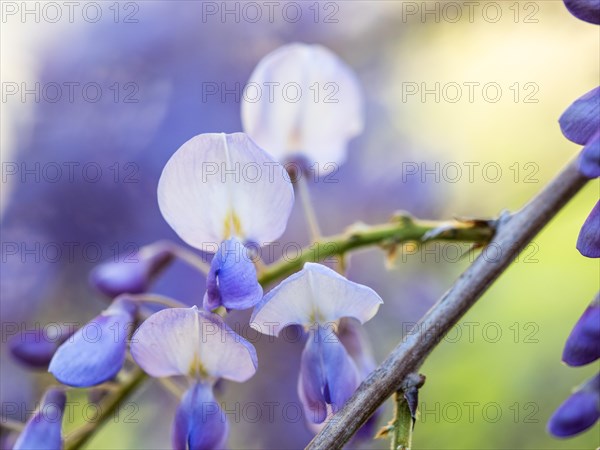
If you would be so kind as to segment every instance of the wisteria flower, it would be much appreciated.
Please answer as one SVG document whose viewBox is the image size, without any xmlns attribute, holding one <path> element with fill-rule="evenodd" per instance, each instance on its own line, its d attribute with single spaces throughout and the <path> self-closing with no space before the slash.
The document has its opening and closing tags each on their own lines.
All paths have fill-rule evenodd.
<svg viewBox="0 0 600 450">
<path fill-rule="evenodd" d="M 376 361 L 373 355 L 370 343 L 364 331 L 355 319 L 348 318 L 344 318 L 340 320 L 337 334 L 340 341 L 344 346 L 346 350 L 356 364 L 361 382 L 376 368 Z M 382 408 L 379 408 L 356 433 L 354 438 L 358 440 L 365 439 L 372 439 L 377 430 L 377 423 L 382 412 Z"/>
<path fill-rule="evenodd" d="M 101 292 L 110 297 L 115 297 L 122 294 L 139 294 L 147 291 L 154 276 L 170 263 L 174 256 L 168 249 L 164 248 L 157 249 L 152 246 L 148 246 L 141 249 L 133 255 L 128 255 L 118 262 L 110 261 L 96 266 L 90 275 L 90 281 L 93 286 Z"/>
<path fill-rule="evenodd" d="M 579 168 L 580 172 L 589 179 L 600 177 L 600 87 L 596 87 L 575 101 L 562 115 L 559 120 L 560 127 L 565 137 L 573 142 L 584 146 L 578 160 Z"/>
<path fill-rule="evenodd" d="M 215 314 L 194 308 L 173 308 L 159 311 L 143 322 L 132 338 L 131 353 L 133 358 L 143 370 L 153 377 L 164 377 L 182 375 L 188 377 L 193 383 L 183 397 L 176 414 L 173 429 L 173 445 L 176 450 L 222 448 L 227 437 L 228 425 L 225 415 L 214 397 L 213 386 L 218 379 L 223 378 L 239 382 L 244 382 L 254 375 L 257 367 L 257 359 L 254 347 L 225 324 L 221 317 Z"/>
<path fill-rule="evenodd" d="M 115 377 L 123 365 L 125 359 L 127 340 L 134 324 L 137 309 L 137 305 L 123 297 L 118 297 L 111 305 L 97 317 L 82 327 L 59 347 L 50 362 L 49 371 L 62 383 L 70 386 L 81 387 L 93 386 L 109 380 Z"/>
<path fill-rule="evenodd" d="M 20 333 L 12 337 L 9 341 L 9 348 L 12 356 L 18 361 L 32 368 L 47 368 L 52 358 L 60 345 L 72 335 L 75 331 L 73 327 L 58 325 L 54 326 L 47 326 L 41 329 L 27 330 Z"/>
<path fill-rule="evenodd" d="M 551 418 L 548 424 L 548 431 L 556 437 L 564 438 L 573 436 L 582 432 L 593 426 L 597 422 L 600 417 L 600 373 L 599 373 L 574 392 L 557 410 Z"/>
<path fill-rule="evenodd" d="M 335 331 L 338 321 L 344 317 L 352 317 L 363 323 L 371 319 L 376 313 L 383 301 L 372 289 L 350 281 L 327 267 L 316 263 L 306 263 L 302 270 L 289 277 L 268 293 L 256 307 L 251 318 L 251 326 L 262 333 L 278 336 L 282 329 L 289 325 L 300 325 L 309 331 L 309 336 L 302 354 L 298 393 L 308 419 L 315 423 L 321 423 L 327 418 L 328 412 L 336 413 L 351 395 L 359 384 L 360 376 L 356 364 L 340 341 Z"/>
<path fill-rule="evenodd" d="M 600 87 L 597 87 L 584 95 L 573 103 L 563 114 L 559 120 L 562 132 L 569 140 L 584 146 L 578 158 L 578 169 L 586 177 L 592 179 L 600 176 Z M 600 225 L 599 208 L 597 204 L 583 225 L 576 245 L 582 255 L 594 258 L 600 257 Z"/>
<path fill-rule="evenodd" d="M 63 389 L 52 388 L 47 391 L 42 400 L 39 408 L 28 421 L 13 447 L 13 450 L 57 450 L 62 449 L 62 422 L 66 401 L 66 397 Z"/>
<path fill-rule="evenodd" d="M 281 47 L 265 56 L 256 67 L 245 88 L 241 110 L 244 130 L 263 148 L 281 161 L 292 160 L 299 157 L 308 159 L 310 163 L 317 163 L 320 172 L 326 173 L 345 161 L 348 141 L 362 132 L 364 125 L 363 95 L 356 76 L 350 67 L 324 46 L 293 43 Z"/>
<path fill-rule="evenodd" d="M 215 253 L 208 278 L 208 288 L 204 303 L 208 310 L 222 305 L 230 309 L 243 309 L 255 305 L 262 297 L 262 288 L 257 284 L 255 267 L 246 246 L 263 246 L 276 240 L 284 232 L 293 204 L 294 197 L 293 188 L 284 168 L 243 133 L 228 134 L 204 134 L 196 136 L 180 147 L 167 163 L 160 178 L 158 188 L 158 202 L 163 217 L 181 238 L 190 245 L 206 252 Z"/>
<path fill-rule="evenodd" d="M 238 239 L 228 239 L 222 243 L 212 260 L 206 284 L 207 290 L 204 299 L 204 307 L 208 310 L 213 310 L 222 305 L 229 309 L 245 309 L 253 307 L 262 297 L 262 288 L 256 281 L 256 271 L 249 250 Z"/>
<path fill-rule="evenodd" d="M 600 258 L 600 201 L 598 201 L 581 228 L 577 243 L 577 248 L 582 255 L 592 258 Z"/>
<path fill-rule="evenodd" d="M 548 431 L 555 436 L 562 438 L 573 436 L 591 427 L 600 417 L 600 373 L 579 388 L 561 405 L 548 422 Z M 600 294 L 598 294 L 577 322 L 567 340 L 563 353 L 563 361 L 570 366 L 582 366 L 593 362 L 600 358 Z"/>
<path fill-rule="evenodd" d="M 598 25 L 600 24 L 600 0 L 564 0 L 565 5 L 571 14 L 580 19 L 587 22 Z"/>
<path fill-rule="evenodd" d="M 376 368 L 376 362 L 372 353 L 369 341 L 358 321 L 352 318 L 342 318 L 339 322 L 336 332 L 336 335 L 355 364 L 359 375 L 359 381 L 363 380 Z M 358 442 L 364 440 L 371 439 L 375 436 L 377 429 L 377 423 L 382 412 L 383 408 L 379 408 L 365 423 L 356 433 L 353 437 L 353 442 Z M 311 421 L 307 421 L 307 425 L 314 433 L 318 433 L 327 424 L 327 419 L 322 423 L 316 424 Z M 328 419 L 334 415 L 330 412 Z"/>
<path fill-rule="evenodd" d="M 588 307 L 575 325 L 566 342 L 562 358 L 564 362 L 570 366 L 580 366 L 588 364 L 600 358 L 600 295 L 599 293 Z"/>
</svg>

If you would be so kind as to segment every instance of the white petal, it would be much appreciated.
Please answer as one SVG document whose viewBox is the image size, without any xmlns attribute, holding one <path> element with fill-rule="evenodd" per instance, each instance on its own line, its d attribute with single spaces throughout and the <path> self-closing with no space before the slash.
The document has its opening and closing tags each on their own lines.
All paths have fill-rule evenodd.
<svg viewBox="0 0 600 450">
<path fill-rule="evenodd" d="M 353 317 L 363 323 L 371 319 L 376 313 L 383 302 L 379 295 L 369 287 L 350 281 L 324 265 L 313 263 L 306 263 L 302 270 L 289 277 L 268 293 L 256 307 L 252 315 L 250 323 L 251 327 L 265 334 L 278 335 L 282 329 L 291 324 L 299 324 L 308 327 L 316 322 L 323 324 L 335 321 L 344 317 Z"/>
<path fill-rule="evenodd" d="M 218 315 L 198 310 L 195 306 L 191 308 L 172 308 L 159 311 L 142 323 L 132 339 L 131 350 L 132 356 L 141 368 L 153 377 L 184 375 L 200 378 L 224 378 L 241 382 L 245 381 L 255 373 L 257 365 L 254 347 L 247 341 L 230 329 Z"/>
<path fill-rule="evenodd" d="M 196 136 L 181 146 L 165 165 L 158 186 L 158 202 L 163 217 L 182 239 L 192 246 L 208 252 L 215 252 L 220 242 L 233 236 L 262 245 L 276 240 L 284 231 L 293 203 L 293 189 L 285 169 L 243 133 L 228 134 L 204 134 Z"/>
<path fill-rule="evenodd" d="M 362 90 L 352 69 L 326 47 L 295 43 L 281 47 L 265 56 L 256 67 L 247 85 L 242 104 L 242 120 L 244 129 L 259 145 L 282 161 L 295 154 L 302 154 L 312 161 L 318 163 L 320 172 L 329 172 L 346 159 L 346 147 L 349 140 L 362 132 L 364 125 L 364 111 Z M 268 83 L 280 83 L 270 88 Z M 297 86 L 301 89 L 296 96 Z"/>
</svg>

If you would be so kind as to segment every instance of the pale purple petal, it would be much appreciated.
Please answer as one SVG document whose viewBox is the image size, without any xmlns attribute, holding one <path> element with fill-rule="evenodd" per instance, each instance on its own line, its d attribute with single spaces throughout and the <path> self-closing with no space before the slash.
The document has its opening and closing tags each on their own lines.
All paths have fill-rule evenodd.
<svg viewBox="0 0 600 450">
<path fill-rule="evenodd" d="M 213 310 L 222 305 L 229 310 L 241 310 L 253 307 L 262 299 L 263 291 L 257 280 L 256 269 L 246 247 L 238 239 L 229 239 L 221 244 L 218 251 L 213 258 L 207 280 L 207 290 L 204 300 L 204 309 Z"/>
<path fill-rule="evenodd" d="M 60 389 L 49 389 L 45 395 L 42 401 L 39 409 L 28 421 L 24 429 L 18 438 L 12 450 L 58 450 L 62 449 L 62 422 L 66 399 L 65 393 Z"/>
<path fill-rule="evenodd" d="M 124 362 L 126 350 L 126 343 L 133 325 L 136 307 L 132 302 L 122 298 L 117 298 L 110 307 L 92 321 L 86 324 L 60 346 L 52 358 L 48 370 L 62 383 L 70 386 L 85 387 L 96 385 L 114 378 L 121 368 Z"/>
<path fill-rule="evenodd" d="M 254 347 L 225 324 L 220 316 L 194 308 L 171 308 L 159 311 L 147 319 L 138 329 L 132 339 L 131 354 L 140 367 L 153 377 L 185 375 L 203 379 L 225 378 L 240 382 L 246 381 L 255 373 L 257 365 L 256 353 Z"/>
<path fill-rule="evenodd" d="M 326 323 L 333 322 L 344 317 L 352 317 L 363 323 L 371 319 L 376 313 L 383 301 L 371 288 L 350 281 L 336 272 L 323 265 L 314 263 L 306 263 L 303 269 L 287 278 L 264 296 L 262 301 L 256 306 L 251 319 L 251 327 L 265 334 L 278 335 L 282 329 L 291 324 L 296 324 L 308 326 L 314 323 Z"/>
<path fill-rule="evenodd" d="M 221 241 L 234 236 L 246 242 L 253 242 L 262 246 L 279 238 L 285 229 L 293 204 L 294 197 L 293 188 L 285 169 L 243 133 L 228 134 L 202 134 L 191 139 L 180 147 L 166 164 L 158 184 L 158 202 L 163 217 L 181 238 L 190 245 L 213 254 Z"/>
<path fill-rule="evenodd" d="M 174 450 L 204 450 L 223 449 L 227 438 L 229 426 L 226 416 L 215 399 L 210 384 L 200 383 L 195 383 L 184 395 L 176 412 L 173 428 L 172 441 Z"/>
<path fill-rule="evenodd" d="M 327 377 L 327 389 L 326 393 L 332 408 L 333 413 L 338 412 L 358 387 L 359 381 L 358 371 L 354 363 L 332 330 L 323 329 L 324 334 L 322 343 L 324 369 Z"/>
<path fill-rule="evenodd" d="M 371 346 L 367 337 L 363 329 L 355 319 L 345 318 L 340 320 L 337 334 L 340 341 L 353 360 L 357 368 L 361 380 L 364 380 L 375 368 L 377 364 L 372 352 Z M 378 421 L 383 412 L 384 407 L 380 407 L 373 414 L 357 432 L 353 438 L 353 442 L 357 442 L 373 438 L 377 430 Z"/>
<path fill-rule="evenodd" d="M 359 383 L 358 372 L 354 363 L 333 331 L 333 327 L 319 327 L 311 332 L 302 355 L 300 377 L 298 389 L 300 398 L 304 406 L 307 419 L 315 423 L 322 423 L 327 418 L 327 405 L 331 406 L 332 413 L 336 413 L 345 403 L 355 390 Z"/>
<path fill-rule="evenodd" d="M 309 336 L 302 354 L 301 359 L 300 374 L 298 386 L 298 394 L 304 408 L 307 420 L 316 423 L 321 423 L 327 418 L 327 403 L 324 393 L 324 387 L 326 384 L 326 378 L 322 361 L 322 351 L 320 342 L 312 332 Z"/>
</svg>

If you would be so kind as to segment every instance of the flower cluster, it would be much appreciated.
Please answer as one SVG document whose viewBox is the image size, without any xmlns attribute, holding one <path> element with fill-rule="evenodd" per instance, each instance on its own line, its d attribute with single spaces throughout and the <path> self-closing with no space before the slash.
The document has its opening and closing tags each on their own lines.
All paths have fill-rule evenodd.
<svg viewBox="0 0 600 450">
<path fill-rule="evenodd" d="M 62 335 L 60 341 L 13 344 L 12 353 L 31 365 L 45 367 L 65 386 L 92 387 L 118 379 L 128 357 L 153 378 L 177 377 L 188 382 L 173 421 L 172 441 L 174 449 L 222 449 L 228 436 L 228 421 L 215 397 L 214 386 L 221 378 L 243 383 L 254 375 L 259 364 L 254 346 L 227 325 L 224 318 L 228 311 L 254 308 L 250 326 L 265 334 L 278 335 L 285 326 L 300 325 L 305 330 L 306 344 L 301 360 L 298 395 L 310 424 L 321 424 L 339 410 L 375 364 L 358 326 L 374 316 L 383 300 L 371 289 L 353 282 L 326 266 L 310 262 L 265 295 L 258 279 L 256 249 L 275 241 L 284 233 L 294 202 L 294 188 L 286 169 L 272 155 L 284 162 L 301 154 L 313 162 L 344 161 L 347 141 L 362 130 L 362 98 L 354 74 L 340 59 L 324 47 L 292 44 L 271 53 L 259 64 L 251 79 L 265 81 L 269 77 L 298 77 L 304 87 L 325 80 L 334 80 L 338 88 L 345 90 L 344 102 L 285 104 L 243 106 L 244 128 L 260 143 L 261 147 L 247 134 L 202 133 L 183 144 L 166 163 L 157 187 L 158 205 L 165 220 L 185 243 L 213 257 L 206 271 L 206 290 L 199 303 L 190 308 L 173 306 L 177 301 L 162 302 L 160 311 L 146 309 L 156 297 L 145 295 L 154 279 L 180 253 L 175 246 L 152 244 L 136 253 L 137 264 L 111 262 L 100 265 L 90 274 L 90 283 L 113 300 L 105 310 L 74 333 Z M 30 419 L 15 448 L 61 448 L 61 421 L 50 424 L 35 417 Z M 43 405 L 53 402 L 61 415 L 65 402 L 65 391 L 53 389 L 45 397 Z M 38 444 L 46 434 L 45 445 Z"/>
<path fill-rule="evenodd" d="M 600 87 L 596 87 L 577 100 L 564 112 L 559 121 L 563 134 L 570 140 L 584 147 L 578 158 L 578 168 L 583 175 L 591 179 L 600 177 Z M 582 432 L 593 426 L 600 418 L 600 373 L 578 387 L 575 391 L 557 410 L 548 422 L 548 429 L 554 436 L 563 438 L 573 436 Z M 600 358 L 600 293 L 588 307 L 574 327 L 565 344 L 562 359 L 569 366 L 577 367 L 592 363 Z M 600 201 L 598 201 L 582 227 L 577 242 L 577 248 L 583 256 L 600 259 Z M 565 4 L 571 13 L 582 20 L 598 25 L 600 24 L 600 2 L 596 0 L 565 0 Z"/>
</svg>

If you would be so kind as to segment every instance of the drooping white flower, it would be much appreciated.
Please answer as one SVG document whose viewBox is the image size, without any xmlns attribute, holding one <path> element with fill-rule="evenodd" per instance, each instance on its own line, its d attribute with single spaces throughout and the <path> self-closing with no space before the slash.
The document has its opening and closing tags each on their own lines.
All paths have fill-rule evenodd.
<svg viewBox="0 0 600 450">
<path fill-rule="evenodd" d="M 185 376 L 193 383 L 183 396 L 176 413 L 173 425 L 172 442 L 173 448 L 177 450 L 204 449 L 223 449 L 226 441 L 229 427 L 226 416 L 214 396 L 213 389 L 214 383 L 221 378 L 239 382 L 243 382 L 253 376 L 257 367 L 257 358 L 254 346 L 227 326 L 220 316 L 194 308 L 173 308 L 160 311 L 148 318 L 138 329 L 132 339 L 131 350 L 132 357 L 145 372 L 154 377 Z"/>
<path fill-rule="evenodd" d="M 284 232 L 294 200 L 293 188 L 282 166 L 243 133 L 225 134 L 210 134 L 197 135 L 182 145 L 165 165 L 158 184 L 158 201 L 161 213 L 167 222 L 183 240 L 192 246 L 214 254 L 222 241 L 234 237 L 242 241 L 264 245 L 277 239 Z"/>
<path fill-rule="evenodd" d="M 256 270 L 247 248 L 248 244 L 262 246 L 275 241 L 284 231 L 293 205 L 294 195 L 292 184 L 284 167 L 258 146 L 244 133 L 229 134 L 204 134 L 196 136 L 181 146 L 167 163 L 160 178 L 158 188 L 158 201 L 161 212 L 167 222 L 182 239 L 192 246 L 210 253 L 216 253 L 212 261 L 207 279 L 207 290 L 204 300 L 204 306 L 208 311 L 223 306 L 229 309 L 246 309 L 255 305 L 262 297 L 263 291 L 256 278 Z"/>
<path fill-rule="evenodd" d="M 364 125 L 364 105 L 363 94 L 356 76 L 350 67 L 331 51 L 323 46 L 292 43 L 281 47 L 265 56 L 256 67 L 245 88 L 241 111 L 244 130 L 263 148 L 281 161 L 301 156 L 318 165 L 319 173 L 327 173 L 345 161 L 348 141 L 362 132 Z"/>
<path fill-rule="evenodd" d="M 289 277 L 268 293 L 255 308 L 250 321 L 251 327 L 263 333 L 277 336 L 285 326 L 296 324 L 310 330 L 309 337 L 302 355 L 298 391 L 307 418 L 314 423 L 323 423 L 329 414 L 337 412 L 356 389 L 362 376 L 355 362 L 339 339 L 336 330 L 338 320 L 347 317 L 352 317 L 363 323 L 369 320 L 375 315 L 383 301 L 373 290 L 368 287 L 352 282 L 325 266 L 307 262 L 301 271 Z"/>
</svg>

